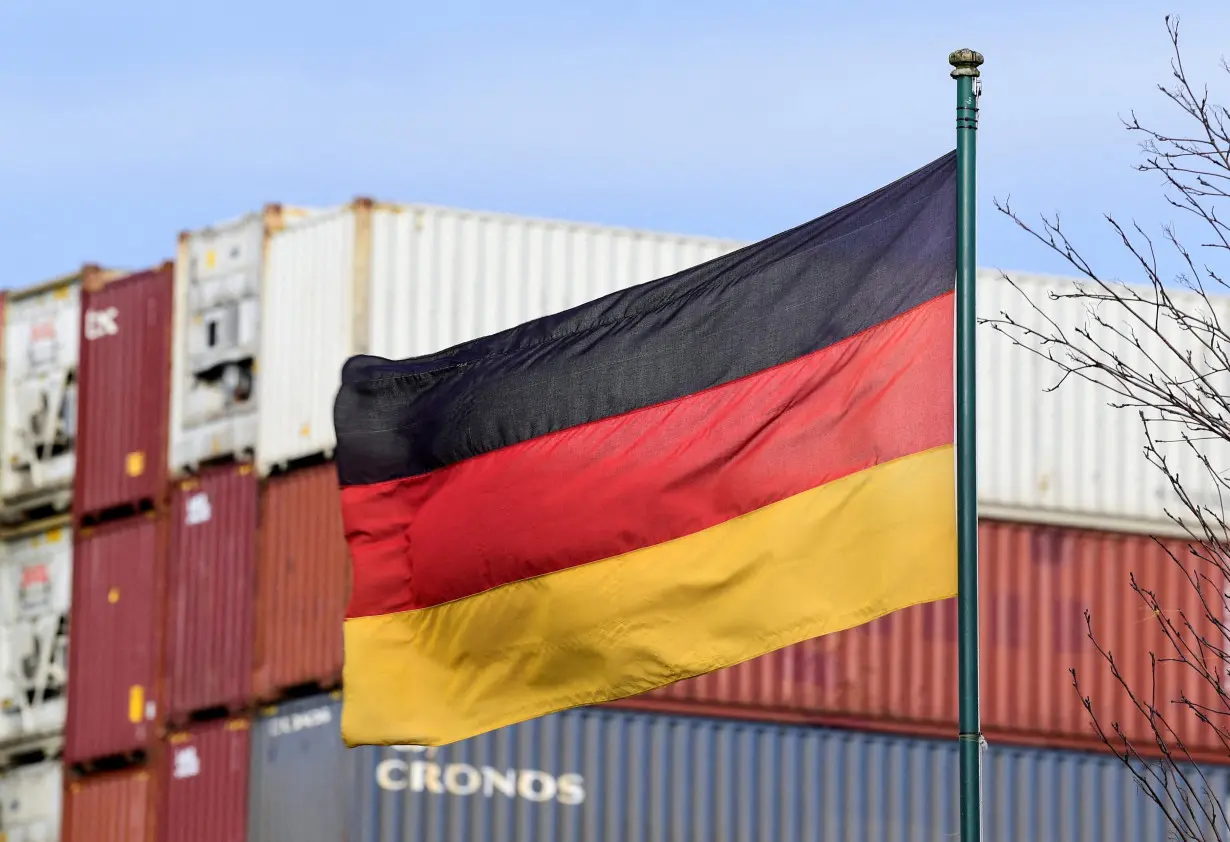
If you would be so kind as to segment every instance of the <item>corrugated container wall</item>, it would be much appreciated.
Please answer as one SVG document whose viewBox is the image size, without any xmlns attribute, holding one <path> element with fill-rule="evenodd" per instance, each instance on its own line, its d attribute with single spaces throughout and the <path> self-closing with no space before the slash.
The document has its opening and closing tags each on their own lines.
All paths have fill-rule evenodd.
<svg viewBox="0 0 1230 842">
<path fill-rule="evenodd" d="M 1142 586 L 1154 590 L 1172 618 L 1182 610 L 1206 640 L 1222 639 L 1183 572 L 1151 537 L 985 521 L 980 526 L 982 725 L 991 740 L 1095 748 L 1102 746 L 1072 685 L 1069 669 L 1074 667 L 1105 728 L 1117 720 L 1141 752 L 1156 751 L 1150 728 L 1087 637 L 1084 611 L 1089 608 L 1100 645 L 1114 652 L 1123 676 L 1138 693 L 1151 694 L 1150 653 L 1173 654 L 1159 627 L 1129 585 L 1132 573 Z M 839 724 L 944 736 L 957 732 L 957 623 L 954 599 L 908 608 L 854 629 L 804 642 L 724 670 L 674 684 L 620 703 L 632 707 L 651 706 L 668 711 Z M 1158 663 L 1158 700 L 1178 699 L 1183 692 L 1196 703 L 1216 707 L 1219 703 L 1212 688 L 1180 663 Z M 1193 752 L 1224 763 L 1226 753 L 1210 728 L 1164 704 L 1171 722 Z M 1182 559 L 1188 554 L 1184 542 L 1171 541 L 1167 546 Z"/>
<path fill-rule="evenodd" d="M 253 609 L 258 506 L 256 477 L 250 465 L 230 465 L 204 470 L 198 478 L 179 481 L 171 495 L 171 545 L 167 565 L 168 598 L 165 638 L 165 697 L 171 722 L 181 722 L 187 714 L 221 706 L 234 711 L 247 704 L 251 687 Z"/>
<path fill-rule="evenodd" d="M 69 697 L 64 758 L 70 764 L 146 750 L 156 738 L 162 632 L 161 613 L 167 521 L 148 513 L 80 530 L 76 538 Z"/>
<path fill-rule="evenodd" d="M 244 842 L 248 817 L 250 722 L 244 719 L 228 719 L 199 724 L 188 730 L 169 734 L 161 760 L 162 764 L 158 838 L 163 842 Z"/>
<path fill-rule="evenodd" d="M 140 767 L 124 771 L 71 779 L 67 784 L 64 799 L 63 824 L 63 842 L 152 842 L 154 837 L 155 799 L 153 774 L 148 770 Z"/>
<path fill-rule="evenodd" d="M 302 457 L 333 451 L 332 408 L 344 359 L 358 352 L 400 359 L 432 352 L 574 306 L 625 287 L 660 278 L 734 250 L 739 244 L 729 241 L 418 206 L 389 206 L 360 201 L 280 232 L 270 239 L 261 321 L 259 403 L 280 411 L 261 414 L 257 458 L 262 474 Z"/>
<path fill-rule="evenodd" d="M 729 721 L 580 710 L 557 714 L 438 749 L 421 747 L 365 748 L 354 750 L 349 842 L 569 842 L 701 840 L 708 842 L 760 842 L 764 840 L 806 840 L 810 842 L 906 842 L 954 839 L 958 836 L 957 741 L 924 741 L 824 729 L 748 724 Z M 988 841 L 1006 842 L 1165 842 L 1169 829 L 1159 808 L 1142 793 L 1121 761 L 1107 755 L 1001 748 L 992 744 L 984 759 L 984 824 Z M 1224 769 L 1208 772 L 1215 799 L 1224 805 L 1228 786 Z"/>
<path fill-rule="evenodd" d="M 256 448 L 257 401 L 252 382 L 260 332 L 262 283 L 266 240 L 273 231 L 313 214 L 313 210 L 269 205 L 264 210 L 180 235 L 174 282 L 174 319 L 168 449 L 170 471 L 174 477 L 196 469 L 199 464 L 223 457 L 251 453 Z"/>
<path fill-rule="evenodd" d="M 60 835 L 62 804 L 62 773 L 60 764 L 53 760 L 7 770 L 0 778 L 0 838 L 7 842 L 58 842 Z"/>
<path fill-rule="evenodd" d="M 989 324 L 979 325 L 979 495 L 984 516 L 1132 531 L 1163 530 L 1184 536 L 1165 513 L 1187 511 L 1165 476 L 1142 455 L 1147 441 L 1138 409 L 1110 407 L 1125 398 L 1078 376 L 1069 376 L 1057 391 L 1045 392 L 1060 381 L 1063 370 L 1055 363 L 1021 346 Z M 1180 354 L 1192 353 L 1197 371 L 1212 377 L 1212 387 L 1230 392 L 1230 375 L 1219 373 L 1222 365 L 1203 344 L 1207 337 L 1163 319 L 1159 326 L 1174 351 L 1142 325 L 1120 304 L 1103 302 L 1094 309 L 1089 298 L 1051 298 L 1051 294 L 1072 295 L 1078 288 L 1072 279 L 1010 273 L 1019 290 L 994 271 L 979 272 L 978 317 L 1002 320 L 1002 312 L 1023 327 L 1052 336 L 1057 326 L 1076 347 L 1092 352 L 1095 346 L 1076 332 L 1084 328 L 1106 351 L 1095 356 L 1105 361 L 1112 352 L 1128 367 L 1146 376 L 1154 373 L 1182 380 L 1192 376 Z M 1182 439 L 1184 431 L 1176 424 L 1156 422 L 1151 428 L 1155 442 L 1196 502 L 1220 512 L 1221 487 Z M 1230 445 L 1204 437 L 1198 448 L 1223 475 L 1230 467 Z M 1207 303 L 1194 293 L 1169 289 L 1176 308 L 1193 316 L 1210 311 Z M 1210 296 L 1220 325 L 1230 320 L 1230 296 Z M 1136 311 L 1149 323 L 1157 316 L 1154 308 L 1139 304 Z M 1015 330 L 1012 334 L 1034 349 L 1039 345 Z M 1146 300 L 1155 300 L 1152 289 L 1135 287 Z M 1062 360 L 1069 362 L 1068 352 L 1052 347 Z M 1102 384 L 1112 382 L 1106 374 L 1094 374 Z M 1143 348 L 1133 347 L 1132 336 L 1140 340 Z M 1099 318 L 1113 326 L 1115 331 L 1098 323 Z"/>
<path fill-rule="evenodd" d="M 0 742 L 6 743 L 57 736 L 63 729 L 65 721 L 65 691 L 68 677 L 67 640 L 73 565 L 71 532 L 64 517 L 58 524 L 47 528 L 31 528 L 6 540 L 0 558 L 0 730 Z"/>
<path fill-rule="evenodd" d="M 8 292 L 5 311 L 3 391 L 4 420 L 0 475 L 0 497 L 6 522 L 20 522 L 28 511 L 68 510 L 75 463 L 76 383 L 79 344 L 80 280 L 76 273 L 32 288 Z"/>
<path fill-rule="evenodd" d="M 169 397 L 173 264 L 169 262 L 160 267 L 108 281 L 92 266 L 83 272 L 77 461 L 73 506 L 75 516 L 100 513 L 119 506 L 161 502 L 166 491 L 167 418 Z"/>
<path fill-rule="evenodd" d="M 311 684 L 327 690 L 340 682 L 343 657 L 341 630 L 346 608 L 349 558 L 343 529 L 336 468 L 328 463 L 273 477 L 261 489 L 260 535 L 257 576 L 254 695 L 269 702 L 288 689 Z"/>
<path fill-rule="evenodd" d="M 268 709 L 255 721 L 252 739 L 252 754 L 248 842 L 340 842 L 345 839 L 345 750 L 340 734 L 340 693 L 304 698 Z"/>
</svg>

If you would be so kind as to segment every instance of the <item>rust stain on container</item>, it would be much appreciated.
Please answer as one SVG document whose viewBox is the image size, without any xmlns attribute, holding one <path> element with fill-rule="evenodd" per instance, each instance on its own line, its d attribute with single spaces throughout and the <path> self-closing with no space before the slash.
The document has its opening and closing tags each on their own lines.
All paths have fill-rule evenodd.
<svg viewBox="0 0 1230 842">
<path fill-rule="evenodd" d="M 159 695 L 162 590 L 167 523 L 151 513 L 80 530 L 75 537 L 68 704 L 64 758 L 69 764 L 145 750 L 155 740 Z"/>
<path fill-rule="evenodd" d="M 250 722 L 245 719 L 236 718 L 199 724 L 189 729 L 168 734 L 160 759 L 162 795 L 160 800 L 158 837 L 161 842 L 245 842 L 248 817 L 247 801 L 250 770 Z"/>
<path fill-rule="evenodd" d="M 254 573 L 256 551 L 257 491 L 256 476 L 249 465 L 228 465 L 204 470 L 199 477 L 176 483 L 171 500 L 171 545 L 167 567 L 168 586 L 165 673 L 169 722 L 182 722 L 189 713 L 220 707 L 237 710 L 249 700 L 251 681 Z"/>
<path fill-rule="evenodd" d="M 149 769 L 141 767 L 124 771 L 66 780 L 64 796 L 62 842 L 146 842 L 154 839 L 154 796 L 153 777 Z"/>
<path fill-rule="evenodd" d="M 1127 683 L 1147 699 L 1152 693 L 1149 652 L 1172 658 L 1175 652 L 1131 586 L 1130 577 L 1157 594 L 1167 615 L 1181 627 L 1180 611 L 1207 640 L 1221 640 L 1198 595 L 1171 557 L 1148 536 L 985 521 L 980 525 L 982 688 L 982 726 L 991 739 L 1022 744 L 1097 749 L 1102 745 L 1071 682 L 1074 667 L 1104 729 L 1117 720 L 1142 753 L 1157 752 L 1149 727 L 1086 634 L 1084 611 L 1090 610 L 1099 644 L 1112 652 Z M 840 725 L 939 737 L 955 734 L 958 707 L 956 603 L 949 600 L 909 608 L 854 629 L 801 643 L 724 670 L 664 687 L 616 705 L 678 712 Z M 1182 664 L 1157 664 L 1157 704 L 1197 758 L 1225 762 L 1224 751 L 1211 730 L 1170 702 L 1185 694 L 1196 703 L 1219 709 L 1215 691 Z M 1163 544 L 1187 565 L 1191 564 L 1186 541 L 1168 540 Z M 1220 607 L 1219 590 L 1210 586 L 1206 599 Z"/>
<path fill-rule="evenodd" d="M 286 689 L 311 684 L 328 690 L 340 681 L 342 664 L 342 625 L 345 613 L 348 581 L 347 563 L 348 553 L 342 524 L 336 468 L 330 463 L 268 479 L 261 493 L 260 539 L 257 574 L 256 645 L 254 692 L 259 699 L 271 701 Z"/>
<path fill-rule="evenodd" d="M 160 267 L 111 280 L 93 267 L 87 267 L 83 274 L 80 358 L 79 364 L 77 461 L 73 505 L 77 518 L 130 504 L 161 501 L 167 486 L 166 456 L 169 403 L 173 263 L 167 262 Z"/>
</svg>

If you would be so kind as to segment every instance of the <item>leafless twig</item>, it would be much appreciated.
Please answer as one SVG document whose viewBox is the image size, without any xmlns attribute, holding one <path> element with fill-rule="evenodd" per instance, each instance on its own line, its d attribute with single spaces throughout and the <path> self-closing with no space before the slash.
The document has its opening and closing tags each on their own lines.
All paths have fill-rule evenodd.
<svg viewBox="0 0 1230 842">
<path fill-rule="evenodd" d="M 1094 618 L 1086 611 L 1087 636 L 1153 737 L 1147 746 L 1129 736 L 1142 730 L 1100 720 L 1096 701 L 1083 691 L 1081 677 L 1072 669 L 1072 681 L 1101 741 L 1126 764 L 1144 792 L 1161 808 L 1179 840 L 1230 840 L 1230 828 L 1221 799 L 1211 789 L 1189 746 L 1218 746 L 1230 762 L 1230 630 L 1227 626 L 1227 583 L 1230 579 L 1230 533 L 1226 504 L 1230 498 L 1230 466 L 1218 458 L 1230 441 L 1230 292 L 1224 267 L 1230 260 L 1230 224 L 1219 204 L 1230 198 L 1230 110 L 1211 101 L 1207 87 L 1194 83 L 1183 62 L 1177 18 L 1165 18 L 1172 51 L 1172 81 L 1157 88 L 1175 110 L 1178 128 L 1171 132 L 1143 124 L 1134 112 L 1124 121 L 1125 129 L 1141 138 L 1142 160 L 1135 169 L 1158 179 L 1166 203 L 1184 223 L 1183 233 L 1173 224 L 1163 226 L 1157 238 L 1135 223 L 1127 226 L 1110 214 L 1105 219 L 1133 258 L 1144 283 L 1128 286 L 1102 276 L 1063 231 L 1058 215 L 1029 224 L 1006 202 L 995 201 L 997 209 L 1074 269 L 1078 280 L 1049 292 L 1050 302 L 1034 300 L 1011 277 L 1002 276 L 1029 299 L 1028 318 L 1005 313 L 982 321 L 1020 347 L 1055 364 L 1057 390 L 1073 379 L 1098 384 L 1111 405 L 1137 413 L 1146 435 L 1143 456 L 1166 478 L 1178 502 L 1165 512 L 1186 539 L 1187 553 L 1175 552 L 1175 542 L 1160 542 L 1197 596 L 1195 615 L 1167 610 L 1174 597 L 1157 593 L 1131 575 L 1131 590 L 1158 629 L 1159 651 L 1148 652 L 1151 679 L 1146 687 L 1125 677 L 1121 661 L 1095 630 Z M 1184 687 L 1200 687 L 1200 697 L 1159 698 L 1158 669 L 1181 672 Z M 1080 323 L 1054 315 L 1061 310 L 1071 313 L 1077 301 L 1085 307 Z"/>
</svg>

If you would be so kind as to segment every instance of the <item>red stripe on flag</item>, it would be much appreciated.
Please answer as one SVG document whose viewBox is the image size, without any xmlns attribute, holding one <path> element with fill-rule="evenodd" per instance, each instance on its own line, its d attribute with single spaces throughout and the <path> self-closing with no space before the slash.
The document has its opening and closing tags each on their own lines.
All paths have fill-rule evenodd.
<svg viewBox="0 0 1230 842">
<path fill-rule="evenodd" d="M 951 292 L 828 348 L 745 378 L 680 399 L 554 433 L 411 478 L 342 489 L 343 514 L 353 561 L 354 583 L 348 616 L 369 616 L 438 605 L 504 585 L 679 538 L 889 460 L 953 442 L 953 297 Z"/>
</svg>

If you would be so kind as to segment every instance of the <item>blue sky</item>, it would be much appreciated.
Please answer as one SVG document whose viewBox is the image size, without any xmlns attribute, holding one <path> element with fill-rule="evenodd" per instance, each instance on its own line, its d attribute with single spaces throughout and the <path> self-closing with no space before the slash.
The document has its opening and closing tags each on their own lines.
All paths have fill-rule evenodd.
<svg viewBox="0 0 1230 842">
<path fill-rule="evenodd" d="M 953 88 L 945 58 L 950 49 L 970 45 L 986 54 L 981 142 L 980 264 L 1052 272 L 1062 267 L 993 212 L 990 199 L 1009 195 L 1022 211 L 1060 210 L 1080 239 L 1116 274 L 1129 270 L 1098 218 L 1106 210 L 1153 225 L 1171 217 L 1152 179 L 1129 171 L 1137 146 L 1117 120 L 1133 106 L 1147 115 L 1169 116 L 1153 85 L 1168 74 L 1164 13 L 1182 15 L 1189 66 L 1230 95 L 1230 78 L 1216 67 L 1230 26 L 1230 3 L 1194 1 L 1169 6 L 1131 0 L 958 4 L 775 2 L 762 5 L 724 0 L 591 4 L 536 0 L 431 3 L 213 0 L 204 4 L 6 0 L 0 8 L 0 55 L 7 83 L 0 87 L 0 286 L 24 286 L 90 261 L 136 268 L 173 255 L 176 232 L 245 212 L 267 201 L 320 205 L 361 195 L 752 239 L 818 215 L 940 155 L 953 144 Z"/>
</svg>

